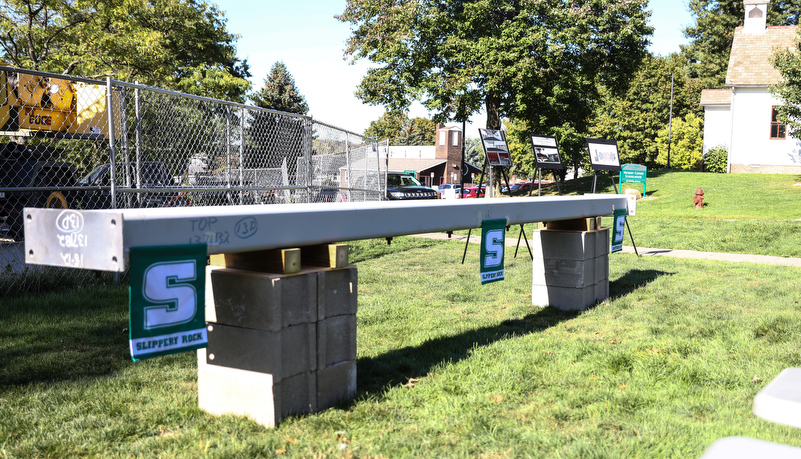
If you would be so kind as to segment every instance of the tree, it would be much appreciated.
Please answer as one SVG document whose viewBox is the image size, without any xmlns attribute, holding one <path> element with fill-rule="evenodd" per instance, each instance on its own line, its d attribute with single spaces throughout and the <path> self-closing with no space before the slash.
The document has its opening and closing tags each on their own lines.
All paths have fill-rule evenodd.
<svg viewBox="0 0 801 459">
<path fill-rule="evenodd" d="M 296 176 L 297 160 L 301 157 L 303 150 L 303 118 L 261 111 L 257 111 L 250 122 L 244 164 L 246 168 L 274 168 L 283 167 L 285 161 L 289 175 Z M 264 82 L 264 87 L 250 97 L 258 107 L 305 116 L 309 109 L 304 96 L 296 88 L 294 79 L 282 61 L 275 62 Z"/>
<path fill-rule="evenodd" d="M 97 78 L 108 76 L 119 80 L 132 81 L 207 96 L 243 102 L 250 85 L 247 79 L 250 75 L 247 63 L 236 58 L 235 43 L 238 37 L 226 31 L 224 14 L 215 6 L 196 0 L 40 0 L 9 0 L 0 7 L 0 60 L 22 68 Z"/>
<path fill-rule="evenodd" d="M 784 102 L 778 109 L 781 119 L 786 123 L 789 133 L 796 137 L 801 137 L 801 41 L 796 46 L 794 50 L 782 50 L 773 57 L 773 65 L 780 72 L 782 80 L 781 84 L 771 87 L 770 91 Z"/>
<path fill-rule="evenodd" d="M 309 108 L 304 96 L 298 90 L 296 86 L 295 81 L 283 62 L 278 61 L 274 63 L 268 75 L 265 79 L 263 88 L 250 96 L 257 107 L 268 108 L 274 110 L 305 115 L 309 112 Z"/>
<path fill-rule="evenodd" d="M 700 90 L 696 81 L 688 79 L 682 70 L 681 56 L 674 54 L 667 57 L 648 56 L 632 79 L 626 93 L 621 96 L 616 96 L 602 90 L 602 97 L 596 109 L 596 116 L 590 129 L 590 135 L 595 138 L 615 139 L 618 145 L 621 163 L 635 163 L 654 166 L 659 152 L 656 141 L 659 131 L 669 126 L 671 115 L 671 73 L 673 77 L 673 119 L 683 118 L 690 113 L 702 117 L 702 109 L 698 104 Z"/>
<path fill-rule="evenodd" d="M 345 52 L 355 59 L 368 59 L 379 65 L 370 69 L 357 90 L 357 95 L 368 103 L 385 105 L 390 111 L 403 111 L 417 98 L 433 113 L 435 121 L 464 120 L 483 107 L 487 112 L 487 128 L 500 130 L 502 117 L 527 119 L 537 126 L 559 126 L 571 122 L 580 131 L 591 114 L 590 106 L 597 97 L 597 83 L 616 91 L 622 88 L 644 54 L 651 28 L 647 24 L 646 0 L 607 1 L 595 0 L 564 0 L 532 1 L 510 0 L 386 2 L 382 0 L 350 0 L 339 20 L 352 24 L 353 30 Z"/>
<path fill-rule="evenodd" d="M 403 112 L 392 112 L 386 111 L 378 120 L 372 121 L 368 127 L 364 132 L 364 136 L 382 140 L 387 139 L 391 145 L 433 145 L 435 141 L 436 131 L 436 124 L 432 121 L 425 118 L 416 117 L 411 119 Z"/>
<path fill-rule="evenodd" d="M 722 88 L 724 84 L 735 27 L 742 24 L 745 12 L 743 2 L 739 0 L 689 0 L 689 10 L 695 18 L 695 24 L 686 28 L 683 33 L 690 41 L 690 45 L 682 45 L 681 50 L 688 60 L 687 73 L 690 78 L 698 78 L 701 88 Z M 767 20 L 767 25 L 797 25 L 801 11 L 801 4 L 796 0 L 775 0 L 770 3 Z"/>
<path fill-rule="evenodd" d="M 670 151 L 670 162 L 671 168 L 700 171 L 703 165 L 703 120 L 691 113 L 684 119 L 674 119 L 672 127 L 672 133 L 669 133 L 669 129 L 665 128 L 660 131 L 657 140 L 659 152 L 656 163 L 666 166 L 668 150 L 667 146 L 668 138 L 671 138 L 672 147 Z"/>
</svg>

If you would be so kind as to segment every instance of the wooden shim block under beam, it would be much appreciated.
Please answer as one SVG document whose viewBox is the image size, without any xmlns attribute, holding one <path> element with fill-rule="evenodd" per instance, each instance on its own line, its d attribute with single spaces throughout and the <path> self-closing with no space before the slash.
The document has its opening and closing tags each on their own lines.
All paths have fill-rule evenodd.
<svg viewBox="0 0 801 459">
<path fill-rule="evenodd" d="M 348 252 L 349 248 L 348 244 L 322 244 L 320 245 L 301 247 L 301 263 L 305 266 L 313 266 L 331 268 L 343 268 L 349 266 Z"/>
<path fill-rule="evenodd" d="M 300 272 L 301 268 L 301 249 L 297 248 L 291 248 L 289 249 L 272 249 L 248 252 L 232 253 L 223 254 L 223 257 L 212 255 L 210 259 L 211 264 L 225 267 L 252 271 L 285 274 L 292 274 Z"/>
</svg>

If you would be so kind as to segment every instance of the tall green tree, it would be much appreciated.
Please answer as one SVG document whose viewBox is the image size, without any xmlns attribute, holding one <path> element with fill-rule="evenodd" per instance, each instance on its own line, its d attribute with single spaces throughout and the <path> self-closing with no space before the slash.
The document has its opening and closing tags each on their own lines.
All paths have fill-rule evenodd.
<svg viewBox="0 0 801 459">
<path fill-rule="evenodd" d="M 464 120 L 482 108 L 487 112 L 487 128 L 501 129 L 501 117 L 528 119 L 538 126 L 575 124 L 579 131 L 590 117 L 592 101 L 597 98 L 598 83 L 616 91 L 622 89 L 644 54 L 651 28 L 647 24 L 646 0 L 551 0 L 535 1 L 513 0 L 421 0 L 413 2 L 374 0 L 349 0 L 340 20 L 353 26 L 345 53 L 356 59 L 368 59 L 378 66 L 370 69 L 357 90 L 357 95 L 367 103 L 383 105 L 393 111 L 403 111 L 415 100 L 420 100 L 434 115 L 434 121 Z"/>
<path fill-rule="evenodd" d="M 626 92 L 621 96 L 616 96 L 602 90 L 602 97 L 596 111 L 596 116 L 590 129 L 590 135 L 595 138 L 615 139 L 618 145 L 621 163 L 635 163 L 654 166 L 660 152 L 656 140 L 660 131 L 669 126 L 671 119 L 671 76 L 673 77 L 672 120 L 681 119 L 690 113 L 700 117 L 703 109 L 698 104 L 700 90 L 697 81 L 687 78 L 682 69 L 683 61 L 677 53 L 667 57 L 655 56 L 648 56 L 632 79 Z"/>
<path fill-rule="evenodd" d="M 743 0 L 690 0 L 689 9 L 696 22 L 684 30 L 684 34 L 691 42 L 687 45 L 682 45 L 681 49 L 688 61 L 686 70 L 689 77 L 698 79 L 702 88 L 722 88 L 724 84 L 735 28 L 742 24 L 745 12 Z M 767 20 L 767 25 L 798 25 L 801 4 L 796 0 L 774 0 L 770 2 Z"/>
<path fill-rule="evenodd" d="M 294 79 L 283 62 L 278 61 L 274 63 L 268 75 L 264 81 L 264 85 L 261 90 L 251 95 L 251 99 L 259 107 L 304 115 L 308 114 L 309 108 L 304 96 L 299 92 Z"/>
<path fill-rule="evenodd" d="M 248 124 L 244 162 L 245 168 L 277 168 L 287 166 L 289 175 L 296 176 L 298 159 L 302 156 L 305 117 L 297 116 L 283 115 L 270 112 L 256 111 Z M 308 113 L 309 108 L 304 96 L 300 93 L 291 74 L 283 62 L 278 61 L 274 63 L 264 82 L 262 89 L 249 97 L 258 107 L 304 116 Z"/>
<path fill-rule="evenodd" d="M 198 0 L 9 0 L 0 5 L 0 61 L 23 68 L 98 78 L 109 76 L 118 80 L 131 81 L 212 97 L 243 102 L 250 85 L 247 79 L 250 75 L 247 62 L 237 59 L 235 43 L 239 36 L 227 32 L 225 16 L 217 7 Z"/>
<path fill-rule="evenodd" d="M 789 133 L 797 138 L 801 137 L 801 31 L 799 31 L 799 43 L 791 50 L 784 50 L 776 54 L 773 58 L 773 65 L 780 72 L 782 79 L 782 83 L 770 88 L 771 92 L 784 102 L 778 109 L 780 114 L 780 119 L 786 123 Z"/>
<path fill-rule="evenodd" d="M 364 132 L 364 136 L 382 140 L 387 139 L 391 145 L 433 145 L 435 141 L 436 131 L 436 124 L 429 119 L 417 117 L 411 119 L 403 112 L 395 112 L 387 111 L 380 116 L 377 120 L 372 121 L 368 127 Z"/>
</svg>

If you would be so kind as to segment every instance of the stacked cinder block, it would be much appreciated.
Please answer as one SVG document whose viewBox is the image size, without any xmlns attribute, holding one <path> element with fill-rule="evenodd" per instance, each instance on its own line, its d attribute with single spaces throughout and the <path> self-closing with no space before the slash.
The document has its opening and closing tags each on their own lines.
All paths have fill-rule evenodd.
<svg viewBox="0 0 801 459">
<path fill-rule="evenodd" d="M 546 229 L 535 230 L 532 245 L 533 258 L 532 295 L 532 304 L 539 306 L 551 306 L 565 310 L 582 310 L 609 297 L 609 227 L 595 230 L 585 231 L 570 231 Z"/>
<path fill-rule="evenodd" d="M 214 414 L 237 414 L 247 416 L 270 428 L 285 416 L 319 411 L 353 397 L 356 390 L 356 340 L 357 270 L 354 265 L 339 269 L 306 268 L 295 274 L 276 274 L 209 265 L 207 269 L 206 314 L 209 347 L 198 352 L 199 407 Z"/>
</svg>

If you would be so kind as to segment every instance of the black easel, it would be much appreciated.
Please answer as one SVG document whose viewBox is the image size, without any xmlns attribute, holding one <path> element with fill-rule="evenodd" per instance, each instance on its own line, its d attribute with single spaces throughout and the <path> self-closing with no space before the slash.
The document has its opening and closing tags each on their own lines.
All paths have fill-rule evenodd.
<svg viewBox="0 0 801 459">
<path fill-rule="evenodd" d="M 537 169 L 538 185 L 538 192 L 537 196 L 541 197 L 542 168 L 538 167 Z M 524 232 L 521 224 L 521 233 L 519 234 L 514 257 L 516 258 L 519 249 L 520 241 Z M 558 193 L 561 197 L 562 194 L 558 179 L 552 169 L 552 173 L 557 186 Z M 530 188 L 528 197 L 532 197 L 533 188 L 534 187 Z M 531 255 L 531 249 L 529 246 L 529 251 Z M 526 239 L 527 247 L 528 243 Z M 533 260 L 533 254 L 532 257 Z"/>
<path fill-rule="evenodd" d="M 625 220 L 626 227 L 630 236 L 630 239 L 636 255 L 639 256 L 639 254 L 635 243 L 633 237 L 627 218 Z M 609 171 L 611 182 L 612 180 L 613 187 L 615 194 L 619 194 L 617 185 L 614 180 L 614 174 L 610 171 Z M 596 188 L 597 170 L 594 170 L 593 183 L 592 193 L 596 193 Z"/>
<path fill-rule="evenodd" d="M 482 198 L 481 192 L 483 180 L 484 180 L 485 172 L 488 166 L 488 162 L 485 156 L 484 164 L 481 173 L 476 193 L 478 198 Z M 468 234 L 465 244 L 464 252 L 463 253 L 462 263 L 463 265 L 466 257 L 467 249 L 468 248 L 472 231 L 472 228 L 470 228 Z M 486 196 L 486 190 L 485 193 Z"/>
<path fill-rule="evenodd" d="M 478 184 L 477 196 L 481 198 L 481 184 L 482 184 L 487 166 L 487 161 L 485 158 L 484 166 Z M 472 228 L 469 228 L 468 234 L 463 254 L 462 265 L 464 263 L 472 232 Z M 506 182 L 506 186 L 511 196 L 511 188 L 506 174 L 503 168 L 501 172 L 502 179 Z M 526 237 L 524 237 L 531 258 L 533 261 L 533 253 Z M 524 225 L 520 223 L 521 235 L 524 233 Z M 515 252 L 515 258 L 517 255 L 517 248 Z M 519 235 L 518 242 L 518 247 L 519 245 L 520 237 Z M 491 166 L 489 166 L 490 172 L 491 174 Z M 531 188 L 528 194 L 531 194 Z M 486 193 L 485 191 L 484 197 L 486 197 Z"/>
</svg>

